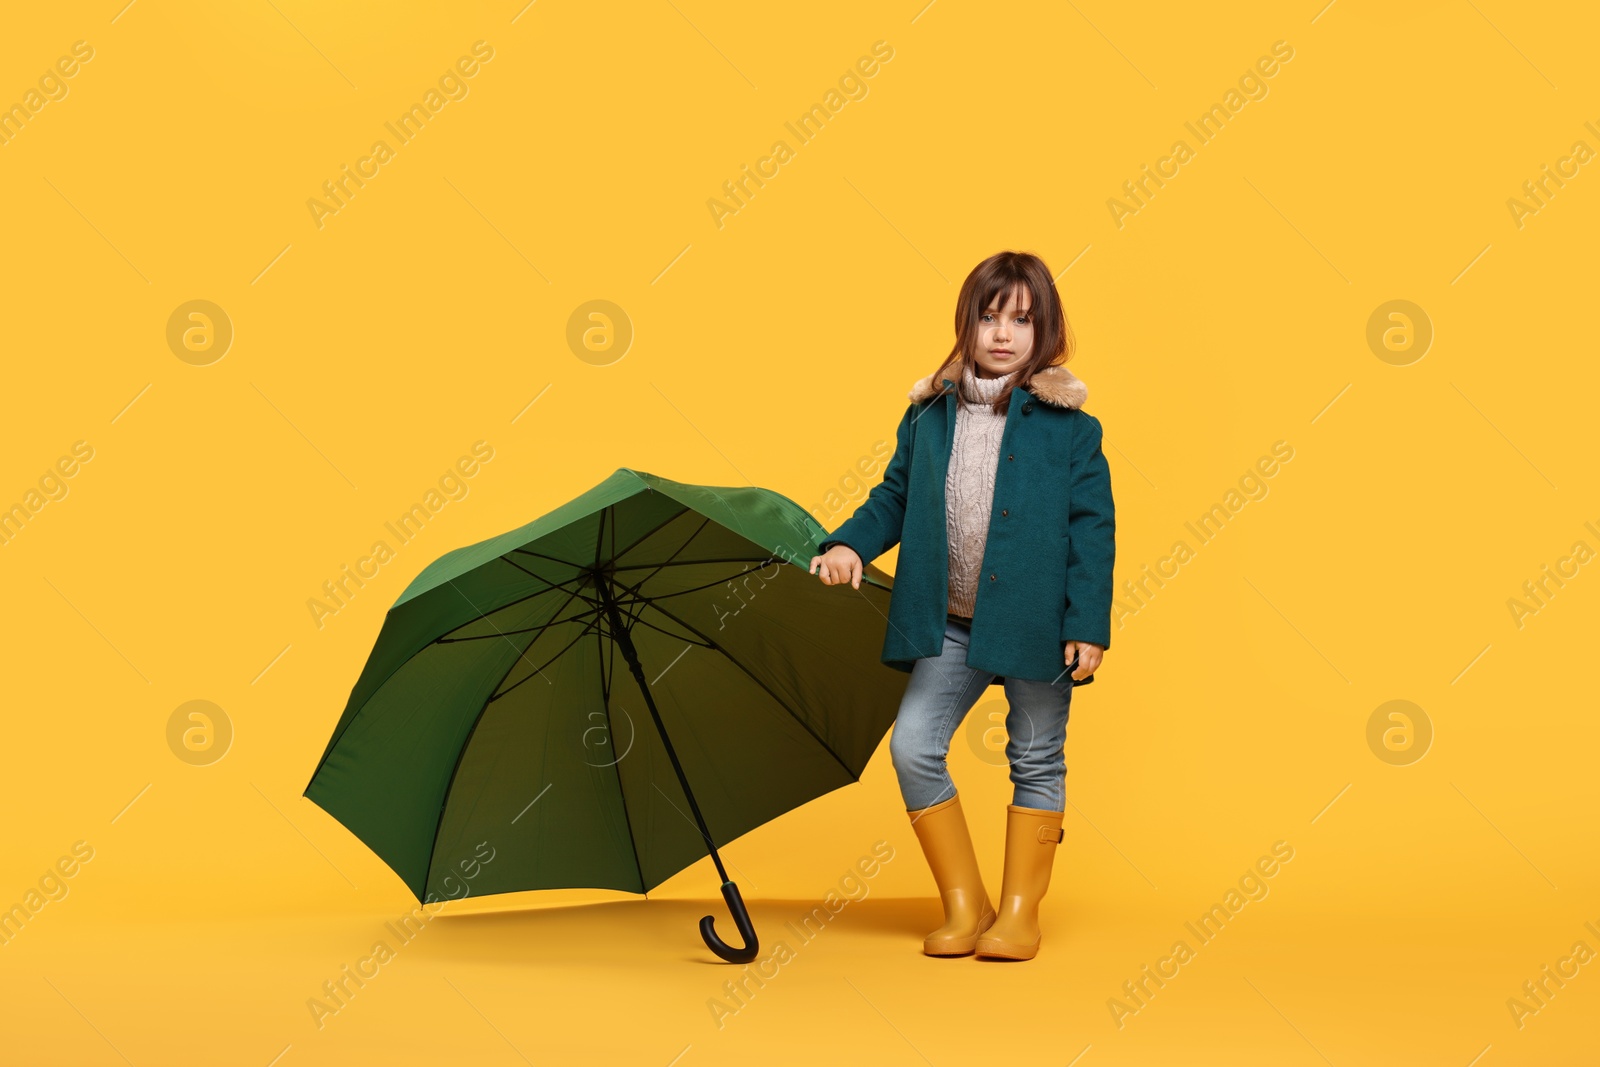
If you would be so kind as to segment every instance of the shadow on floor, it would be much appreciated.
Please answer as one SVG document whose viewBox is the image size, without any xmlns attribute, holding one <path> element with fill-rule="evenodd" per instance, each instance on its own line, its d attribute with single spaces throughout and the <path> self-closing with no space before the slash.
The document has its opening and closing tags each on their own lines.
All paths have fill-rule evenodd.
<svg viewBox="0 0 1600 1067">
<path fill-rule="evenodd" d="M 582 959 L 598 964 L 630 961 L 645 956 L 725 966 L 702 942 L 697 924 L 705 914 L 714 917 L 716 932 L 731 945 L 740 941 L 736 927 L 721 897 L 701 899 L 627 900 L 436 916 L 409 932 L 416 952 L 444 961 L 453 959 L 567 967 Z M 815 898 L 745 900 L 760 943 L 758 958 L 765 958 L 780 939 L 793 949 L 818 937 L 920 949 L 921 937 L 942 921 L 942 911 L 934 898 L 867 898 L 847 901 L 834 913 Z M 400 925 L 396 919 L 386 929 Z"/>
</svg>

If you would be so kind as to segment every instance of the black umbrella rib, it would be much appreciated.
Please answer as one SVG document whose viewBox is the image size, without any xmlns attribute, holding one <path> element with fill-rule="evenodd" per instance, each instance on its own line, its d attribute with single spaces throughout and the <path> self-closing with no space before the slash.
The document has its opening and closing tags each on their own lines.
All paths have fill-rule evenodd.
<svg viewBox="0 0 1600 1067">
<path fill-rule="evenodd" d="M 594 601 L 584 596 L 577 589 L 569 592 L 568 598 L 557 609 L 555 616 L 545 622 L 531 626 L 502 630 L 496 627 L 496 633 L 457 637 L 441 636 L 434 639 L 434 643 L 451 643 L 492 639 L 496 637 L 538 631 L 542 634 L 544 630 L 559 624 L 584 621 L 585 617 L 594 614 L 597 607 Z M 589 606 L 573 616 L 561 617 L 561 612 L 574 600 L 578 600 Z M 474 621 L 490 621 L 489 615 L 480 615 Z M 469 624 L 464 622 L 456 631 Z M 496 609 L 490 615 L 504 609 Z"/>
<path fill-rule="evenodd" d="M 689 513 L 690 509 L 684 507 L 644 533 L 619 553 L 613 550 L 612 557 L 614 559 L 631 551 L 646 540 L 685 514 Z M 570 561 L 540 553 L 519 546 L 511 551 L 574 566 Z M 600 554 L 599 538 L 603 536 L 605 513 L 614 511 L 614 503 L 602 510 L 596 545 L 596 565 L 598 565 Z M 613 518 L 613 540 L 615 522 Z"/>
<path fill-rule="evenodd" d="M 613 512 L 613 550 L 611 558 L 614 560 L 632 551 L 640 545 L 666 527 L 690 512 L 690 508 L 684 507 L 669 516 L 652 528 L 639 536 L 636 540 L 624 548 L 620 553 L 615 550 L 614 542 L 615 536 L 615 521 L 614 510 L 615 504 L 606 509 Z"/>
<path fill-rule="evenodd" d="M 512 692 L 521 685 L 537 677 L 542 676 L 543 668 L 551 664 L 592 630 L 598 629 L 599 618 L 597 617 L 585 625 L 569 643 L 557 652 L 541 666 L 535 668 L 535 673 L 529 675 L 503 690 L 498 690 L 489 697 L 489 703 L 498 700 Z M 506 677 L 511 673 L 508 671 Z M 501 680 L 502 684 L 505 678 Z"/>
<path fill-rule="evenodd" d="M 624 600 L 622 595 L 615 595 L 612 600 L 617 606 L 620 613 L 627 616 L 630 634 L 634 625 L 643 625 L 675 640 L 699 647 L 712 647 L 686 637 L 679 633 L 674 633 L 644 619 L 641 614 L 637 614 L 627 609 L 636 604 L 647 604 L 649 599 L 639 594 L 639 590 L 643 583 L 649 579 L 648 575 L 632 586 L 613 581 L 611 585 L 617 594 L 625 594 L 632 599 Z"/>
<path fill-rule="evenodd" d="M 520 547 L 509 550 L 513 553 L 523 554 L 572 567 L 580 568 L 583 566 L 567 559 L 533 551 Z M 496 558 L 506 559 L 506 553 Z"/>
<path fill-rule="evenodd" d="M 593 599 L 582 595 L 580 591 L 574 590 L 567 602 L 562 605 L 563 609 L 573 598 L 580 599 L 595 609 L 594 618 L 589 621 L 574 639 L 548 659 L 543 666 L 548 666 L 562 655 L 580 640 L 592 629 L 603 636 L 603 632 L 599 625 L 602 621 L 599 611 L 599 604 Z M 697 644 L 697 642 L 689 641 L 680 634 L 671 633 L 628 612 L 630 622 L 647 626 L 677 640 L 683 640 L 690 644 Z M 502 692 L 498 692 L 491 696 L 490 701 L 499 699 L 535 676 L 529 675 Z M 540 628 L 541 636 L 543 630 L 557 623 L 577 622 L 581 620 L 581 615 L 564 619 L 553 619 Z M 464 638 L 451 640 L 474 640 L 493 635 L 481 635 L 477 638 Z M 602 678 L 603 686 L 603 695 L 608 695 L 609 689 Z M 528 649 L 537 641 L 538 637 L 529 642 Z M 542 673 L 542 667 L 536 667 L 536 672 Z M 509 631 L 513 632 L 526 632 L 524 631 Z"/>
<path fill-rule="evenodd" d="M 688 566 L 709 563 L 744 563 L 763 564 L 782 557 L 769 556 L 761 559 L 743 557 L 685 560 L 673 560 L 670 556 L 667 561 L 635 564 L 613 564 L 612 570 L 659 569 L 669 566 Z M 614 551 L 611 558 L 614 560 L 626 555 L 663 528 L 689 512 L 686 508 L 671 516 L 644 534 L 620 552 Z M 569 566 L 579 566 L 572 561 L 519 547 L 512 550 L 513 553 L 524 554 Z M 673 552 L 673 557 L 683 551 L 703 529 L 713 521 L 705 517 L 703 522 L 688 539 Z M 531 576 L 548 582 L 550 580 L 519 567 Z M 501 555 L 499 558 L 515 566 L 519 566 L 505 555 Z M 600 557 L 597 544 L 596 566 Z M 553 588 L 566 583 L 552 583 Z M 611 511 L 614 505 L 605 510 Z"/>
<path fill-rule="evenodd" d="M 497 628 L 495 633 L 456 637 L 442 636 L 434 639 L 435 643 L 442 644 L 494 639 L 496 637 L 540 631 L 560 623 L 581 621 L 592 612 L 587 607 L 577 614 L 563 618 L 558 617 L 533 625 L 502 630 Z M 488 616 L 480 616 L 476 621 L 488 621 Z M 585 604 L 590 603 L 584 599 Z"/>
<path fill-rule="evenodd" d="M 424 875 L 424 892 L 431 877 L 432 866 L 442 825 L 461 764 L 479 725 L 494 698 L 494 694 L 521 660 L 533 642 L 529 641 L 518 653 L 496 684 L 489 697 L 484 701 L 459 749 L 441 800 L 434 836 L 430 845 L 430 852 Z"/>
<path fill-rule="evenodd" d="M 619 595 L 614 598 L 620 609 L 633 604 L 647 604 L 656 599 L 664 599 L 670 596 L 682 595 L 681 593 L 665 594 L 658 597 L 649 597 L 640 592 L 643 585 L 652 576 L 646 575 L 633 585 L 626 585 L 613 580 L 612 585 Z M 628 617 L 631 623 L 641 624 L 673 638 L 698 647 L 712 648 L 711 644 L 703 644 L 685 637 L 681 634 L 673 633 L 643 619 L 641 615 L 628 612 Z M 626 600 L 619 594 L 624 594 L 631 599 Z M 696 590 L 684 590 L 683 592 L 691 592 Z"/>
<path fill-rule="evenodd" d="M 428 644 L 419 649 L 414 652 L 403 661 L 395 666 L 383 680 L 371 688 L 367 699 L 368 701 L 380 690 L 419 653 L 434 644 L 451 643 L 454 639 L 447 640 L 448 635 L 473 622 L 482 621 L 487 621 L 488 617 L 480 611 L 473 619 L 467 621 L 439 636 L 429 640 Z M 314 782 L 317 776 L 330 757 L 332 753 L 337 747 L 344 734 L 366 708 L 366 701 L 364 701 L 362 707 L 351 717 L 349 721 L 344 723 L 330 740 L 326 749 L 322 757 L 319 761 L 306 788 L 309 789 L 311 782 Z M 453 580 L 449 583 L 450 588 L 454 589 L 458 594 L 477 610 L 477 606 L 456 586 L 455 587 Z M 569 595 L 568 600 L 562 603 L 557 609 L 556 615 L 559 615 L 561 610 L 574 598 L 575 593 Z M 507 635 L 497 629 L 496 634 L 487 636 L 498 636 L 503 637 Z M 527 647 L 529 647 L 538 639 L 535 636 L 534 641 L 529 642 Z M 523 649 L 522 653 L 519 653 L 519 658 L 527 650 Z M 507 672 L 509 675 L 509 667 Z M 551 625 L 547 623 L 546 626 Z"/>
<path fill-rule="evenodd" d="M 838 762 L 852 781 L 859 782 L 859 778 L 842 759 L 787 702 L 725 649 L 699 630 L 666 609 L 648 601 L 644 601 L 648 606 L 653 607 L 708 642 L 708 647 L 723 654 L 727 660 L 744 673 L 758 686 L 770 695 L 775 702 L 812 736 L 814 740 Z"/>
<path fill-rule="evenodd" d="M 730 582 L 736 578 L 753 572 L 748 568 L 728 577 L 707 583 L 701 586 L 693 587 L 669 593 L 653 594 L 647 600 L 662 600 L 699 591 Z M 709 562 L 724 562 L 722 561 L 705 561 Z M 757 562 L 769 562 L 769 560 Z M 646 576 L 646 580 L 651 576 Z"/>
<path fill-rule="evenodd" d="M 630 565 L 618 567 L 615 562 L 619 557 L 614 551 L 611 557 L 611 570 L 652 568 L 651 572 L 640 579 L 640 585 L 660 570 L 668 566 L 677 565 L 690 561 L 682 561 L 678 564 L 673 563 L 675 558 L 689 547 L 692 543 L 712 522 L 709 518 L 702 517 L 702 521 L 665 560 L 654 563 Z M 613 530 L 615 525 L 613 520 Z"/>
<path fill-rule="evenodd" d="M 502 554 L 496 558 L 513 566 L 532 577 L 545 582 L 551 588 L 556 588 L 564 586 L 569 582 L 575 581 L 582 582 L 586 576 L 580 565 L 562 560 L 557 560 L 553 557 L 542 557 L 575 569 L 578 573 L 560 582 L 553 582 L 548 578 L 531 571 L 517 563 L 506 555 Z"/>
<path fill-rule="evenodd" d="M 769 556 L 762 558 L 736 557 L 684 560 L 672 559 L 686 549 L 692 542 L 713 520 L 702 515 L 702 524 L 664 561 L 634 564 L 613 564 L 610 569 L 614 571 L 641 569 L 657 570 L 670 566 L 689 566 L 713 563 L 741 563 L 764 564 L 783 557 Z M 663 528 L 688 513 L 688 508 L 675 513 L 619 552 L 613 550 L 611 557 L 613 561 L 626 555 Z M 511 551 L 575 567 L 571 561 L 521 548 L 516 548 Z M 597 568 L 600 561 L 600 552 L 597 544 L 596 563 Z M 603 517 L 600 535 L 603 539 L 604 523 Z M 614 508 L 613 504 L 604 510 L 610 513 Z M 517 566 L 513 561 L 501 556 L 505 561 Z M 542 577 L 531 572 L 525 572 L 534 577 Z M 614 536 L 615 526 L 614 519 L 611 526 Z"/>
<path fill-rule="evenodd" d="M 614 570 L 627 570 L 651 568 L 659 569 L 670 566 L 691 566 L 714 563 L 749 563 L 760 564 L 784 559 L 780 556 L 768 556 L 764 558 L 734 557 L 681 560 L 668 562 L 635 564 L 616 566 Z"/>
<path fill-rule="evenodd" d="M 568 599 L 557 609 L 557 614 L 575 599 L 580 600 L 588 606 L 588 610 L 598 615 L 600 608 L 599 601 L 582 593 L 582 584 L 587 582 L 588 574 L 581 574 L 559 583 L 551 583 L 546 579 L 527 570 L 503 556 L 497 558 L 536 578 L 547 582 L 547 588 L 517 599 L 500 606 L 487 613 L 481 613 L 473 619 L 463 623 L 442 635 L 433 639 L 434 643 L 451 643 L 459 641 L 483 640 L 511 634 L 530 632 L 534 627 L 512 629 L 503 631 L 498 630 L 493 634 L 485 634 L 456 638 L 448 635 L 476 621 L 489 621 L 493 615 L 548 592 L 564 588 L 568 582 L 576 581 L 580 583 L 579 588 L 570 589 Z M 555 624 L 581 621 L 582 615 L 563 618 L 553 618 L 538 627 L 541 631 Z M 641 566 L 657 566 L 655 563 Z M 669 635 L 681 638 L 681 635 Z M 668 633 L 662 629 L 660 632 Z M 652 627 L 659 630 L 659 627 Z"/>
<path fill-rule="evenodd" d="M 686 550 L 696 537 L 711 524 L 710 518 L 702 517 L 702 522 L 672 553 L 666 560 L 653 563 L 633 565 L 619 568 L 615 566 L 616 552 L 611 557 L 609 570 L 613 572 L 619 569 L 650 569 L 650 573 L 641 577 L 631 586 L 613 582 L 619 589 L 624 590 L 637 597 L 642 586 L 652 577 L 662 569 L 668 566 L 697 565 L 708 562 L 720 562 L 716 560 L 673 561 L 673 557 Z M 605 531 L 604 514 L 612 514 L 611 528 L 614 539 L 615 531 L 615 522 L 614 507 L 610 507 L 603 513 L 598 540 L 603 542 Z M 696 644 L 678 634 L 672 634 L 657 626 L 644 621 L 643 624 L 678 640 L 683 640 L 690 644 Z M 631 631 L 632 625 L 643 622 L 642 618 L 628 611 L 628 615 Z M 600 562 L 597 546 L 596 566 L 597 570 Z M 675 518 L 687 513 L 687 510 L 676 514 Z M 597 611 L 599 610 L 599 604 L 591 600 Z M 766 562 L 744 560 L 742 562 Z M 639 602 L 644 602 L 642 596 Z"/>
<path fill-rule="evenodd" d="M 710 525 L 712 520 L 702 517 L 703 521 L 666 560 L 660 562 L 620 566 L 616 566 L 613 559 L 612 571 L 640 569 L 649 569 L 650 573 L 640 578 L 631 587 L 617 582 L 618 587 L 636 595 L 645 583 L 659 571 L 669 566 L 697 566 L 714 563 L 743 563 L 764 564 L 772 561 L 778 557 L 769 556 L 762 559 L 739 558 L 674 560 L 677 555 L 687 549 L 694 539 Z M 727 581 L 732 581 L 731 577 L 702 586 L 669 594 L 662 594 L 661 599 L 696 591 Z M 638 616 L 629 615 L 631 619 L 638 622 Z M 743 571 L 733 577 L 749 572 Z"/>
<path fill-rule="evenodd" d="M 529 575 L 547 583 L 547 587 L 530 593 L 500 606 L 487 613 L 481 611 L 473 618 L 465 621 L 433 639 L 437 642 L 449 637 L 453 632 L 478 621 L 486 621 L 494 614 L 552 591 L 564 590 L 568 582 L 579 581 L 581 590 L 581 583 L 586 576 L 581 573 L 559 583 L 552 583 L 547 579 L 528 571 L 524 568 L 518 568 Z M 562 608 L 575 596 L 582 596 L 577 588 L 569 591 L 568 601 L 564 602 Z M 518 565 L 502 556 L 494 557 L 515 567 Z M 586 603 L 592 603 L 585 598 Z M 473 602 L 468 598 L 468 604 Z M 452 580 L 451 585 L 455 588 Z"/>
<path fill-rule="evenodd" d="M 564 622 L 569 620 L 560 619 L 561 612 L 575 599 L 582 599 L 577 590 L 572 590 L 569 594 L 566 600 L 556 607 L 555 617 L 541 625 L 534 638 L 527 643 L 519 652 L 519 659 L 523 656 L 546 630 L 557 622 Z M 487 614 L 480 612 L 475 621 L 483 621 L 490 622 L 491 627 L 494 625 L 489 616 L 511 605 L 505 605 L 501 608 L 498 608 Z M 509 642 L 509 637 L 496 626 L 496 636 L 506 637 Z M 433 643 L 447 643 L 443 640 L 446 635 L 442 635 L 438 638 L 435 638 Z M 467 603 L 473 603 L 469 597 Z M 446 633 L 453 633 L 453 630 Z M 454 629 L 459 629 L 462 627 L 457 627 Z M 468 624 L 462 623 L 463 626 Z M 462 594 L 464 598 L 466 594 Z"/>
</svg>

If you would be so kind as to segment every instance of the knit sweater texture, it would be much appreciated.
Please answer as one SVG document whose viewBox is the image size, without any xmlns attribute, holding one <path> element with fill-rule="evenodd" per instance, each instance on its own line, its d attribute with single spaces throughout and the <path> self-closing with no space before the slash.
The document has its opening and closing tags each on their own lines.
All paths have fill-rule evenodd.
<svg viewBox="0 0 1600 1067">
<path fill-rule="evenodd" d="M 991 514 L 1000 445 L 1007 417 L 993 412 L 990 406 L 1017 372 L 991 378 L 976 377 L 969 362 L 962 375 L 955 430 L 946 483 L 946 529 L 949 545 L 949 568 L 948 613 L 970 620 L 973 614 L 976 587 L 983 560 Z"/>
</svg>

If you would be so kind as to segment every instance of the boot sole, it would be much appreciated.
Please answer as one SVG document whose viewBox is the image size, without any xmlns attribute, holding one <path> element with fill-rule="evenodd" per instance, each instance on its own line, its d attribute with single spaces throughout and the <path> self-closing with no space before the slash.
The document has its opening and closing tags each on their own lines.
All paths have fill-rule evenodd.
<svg viewBox="0 0 1600 1067">
<path fill-rule="evenodd" d="M 984 945 L 975 942 L 975 954 L 980 957 L 1014 960 L 1026 960 L 1033 959 L 1038 953 L 1038 943 L 1028 948 L 990 944 Z"/>
<path fill-rule="evenodd" d="M 942 958 L 968 956 L 973 954 L 976 946 L 958 947 L 942 947 L 934 948 L 924 944 L 924 954 L 929 956 Z"/>
<path fill-rule="evenodd" d="M 998 918 L 998 913 L 991 913 L 986 919 L 981 921 L 977 932 L 970 940 L 929 942 L 924 940 L 924 954 L 937 957 L 958 957 L 974 954 L 978 939 L 985 930 L 989 929 Z"/>
</svg>

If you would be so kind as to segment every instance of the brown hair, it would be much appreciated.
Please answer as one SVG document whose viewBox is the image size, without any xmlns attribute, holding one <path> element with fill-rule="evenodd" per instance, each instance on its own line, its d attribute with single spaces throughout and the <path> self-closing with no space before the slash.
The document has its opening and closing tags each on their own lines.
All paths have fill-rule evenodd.
<svg viewBox="0 0 1600 1067">
<path fill-rule="evenodd" d="M 939 367 L 958 358 L 955 377 L 958 382 L 976 351 L 980 316 L 995 298 L 1007 296 L 1018 285 L 1028 291 L 1031 297 L 1029 314 L 1034 322 L 1034 347 L 1029 361 L 1000 393 L 991 409 L 997 414 L 1007 413 L 1011 391 L 1016 387 L 1029 385 L 1034 375 L 1048 366 L 1069 361 L 1077 347 L 1051 274 L 1041 257 L 1028 252 L 1000 251 L 981 262 L 966 277 L 958 294 L 955 318 L 956 343 Z"/>
</svg>

